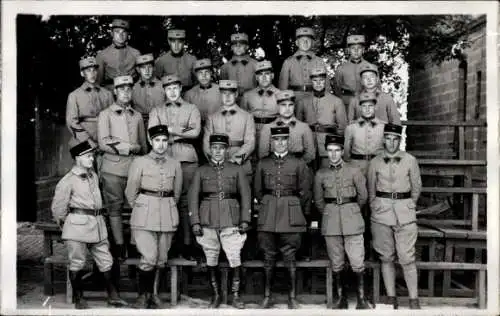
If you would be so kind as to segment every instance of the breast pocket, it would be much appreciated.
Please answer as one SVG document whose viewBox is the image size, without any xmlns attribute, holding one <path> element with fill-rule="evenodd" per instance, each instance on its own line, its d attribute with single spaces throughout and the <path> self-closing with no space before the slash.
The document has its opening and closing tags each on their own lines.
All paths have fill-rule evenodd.
<svg viewBox="0 0 500 316">
<path fill-rule="evenodd" d="M 350 196 L 354 196 L 357 194 L 356 189 L 356 188 L 352 182 L 344 182 L 343 186 L 342 187 L 342 195 L 343 197 Z"/>
<path fill-rule="evenodd" d="M 202 188 L 203 192 L 212 192 L 216 191 L 218 186 L 217 180 L 214 176 L 210 176 L 204 175 L 201 177 L 202 183 Z"/>
<path fill-rule="evenodd" d="M 289 222 L 291 226 L 305 226 L 307 223 L 302 211 L 300 203 L 298 200 L 291 200 L 288 202 Z"/>
<path fill-rule="evenodd" d="M 292 186 L 294 186 L 297 182 L 297 175 L 294 173 L 286 173 L 288 174 L 284 174 L 284 180 L 285 184 Z"/>
<path fill-rule="evenodd" d="M 268 172 L 265 172 L 264 175 L 264 180 L 266 187 L 273 187 L 275 183 L 276 179 L 276 175 L 272 173 Z"/>
</svg>

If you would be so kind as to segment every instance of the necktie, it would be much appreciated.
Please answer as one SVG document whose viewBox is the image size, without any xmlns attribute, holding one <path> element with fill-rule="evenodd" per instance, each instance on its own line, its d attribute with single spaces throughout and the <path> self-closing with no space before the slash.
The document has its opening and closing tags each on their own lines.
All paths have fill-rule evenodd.
<svg viewBox="0 0 500 316">
<path fill-rule="evenodd" d="M 92 87 L 94 88 L 90 87 L 88 87 L 84 90 L 87 92 L 92 92 L 93 89 L 95 91 L 98 92 L 100 91 L 100 88 L 98 87 Z"/>
<path fill-rule="evenodd" d="M 211 88 L 212 86 L 212 84 L 207 85 L 209 86 L 204 87 L 200 85 L 200 90 L 207 90 Z"/>
<path fill-rule="evenodd" d="M 181 103 L 179 102 L 170 102 L 166 104 L 168 105 L 166 106 L 171 106 L 175 105 L 179 107 L 181 106 Z"/>
<path fill-rule="evenodd" d="M 337 164 L 339 165 L 334 166 L 336 165 L 330 165 L 330 169 L 335 170 L 340 170 L 342 166 L 342 164 Z"/>
<path fill-rule="evenodd" d="M 232 110 L 234 109 L 230 110 L 223 110 L 222 113 L 224 115 L 231 114 L 229 115 L 234 115 L 236 112 L 236 110 Z"/>
<path fill-rule="evenodd" d="M 296 58 L 299 62 L 302 58 L 306 57 L 308 60 L 312 60 L 312 57 L 310 55 L 304 54 L 302 55 L 297 55 Z"/>
<path fill-rule="evenodd" d="M 272 90 L 268 90 L 260 89 L 258 92 L 259 95 L 262 96 L 263 96 L 264 92 L 268 95 L 266 96 L 270 96 L 273 95 L 273 91 Z"/>
<path fill-rule="evenodd" d="M 83 173 L 79 175 L 80 178 L 85 179 L 90 178 L 88 179 L 92 178 L 92 174 L 90 173 Z"/>
<path fill-rule="evenodd" d="M 153 81 L 149 81 L 148 84 L 150 87 L 154 87 L 155 83 Z M 145 81 L 141 81 L 140 83 L 141 87 L 145 87 L 146 83 Z"/>
<path fill-rule="evenodd" d="M 368 120 L 363 120 L 359 122 L 360 126 L 364 126 L 368 121 L 370 123 L 373 128 L 376 124 L 377 123 L 372 120 L 374 119 L 370 119 Z"/>
<path fill-rule="evenodd" d="M 399 163 L 401 161 L 401 157 L 396 157 L 392 158 L 386 157 L 385 156 L 384 161 L 386 164 L 390 162 L 391 160 L 397 163 Z"/>
<path fill-rule="evenodd" d="M 237 63 L 241 63 L 244 67 L 245 66 L 248 64 L 248 61 L 244 59 L 238 60 L 239 59 L 235 59 L 230 62 L 234 65 L 237 65 Z"/>
<path fill-rule="evenodd" d="M 180 58 L 181 57 L 184 55 L 184 52 L 177 53 L 177 54 L 171 51 L 171 55 L 176 58 Z"/>
<path fill-rule="evenodd" d="M 325 96 L 325 92 L 324 90 L 322 91 L 313 91 L 314 97 L 321 98 Z"/>
<path fill-rule="evenodd" d="M 287 124 L 286 124 L 282 121 L 278 121 L 276 124 L 279 126 L 288 125 L 294 127 L 296 125 L 296 121 L 294 120 L 291 121 Z"/>
</svg>

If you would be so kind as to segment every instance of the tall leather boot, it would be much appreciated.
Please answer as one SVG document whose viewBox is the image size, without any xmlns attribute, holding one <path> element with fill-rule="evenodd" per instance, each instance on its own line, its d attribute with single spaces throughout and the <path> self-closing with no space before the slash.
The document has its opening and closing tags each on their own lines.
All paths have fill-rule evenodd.
<svg viewBox="0 0 500 316">
<path fill-rule="evenodd" d="M 233 270 L 232 285 L 232 289 L 233 299 L 232 306 L 239 309 L 244 309 L 245 307 L 244 303 L 241 299 L 239 294 L 240 288 L 240 267 L 234 267 Z"/>
<path fill-rule="evenodd" d="M 153 287 L 153 291 L 151 296 L 150 301 L 151 308 L 155 309 L 159 309 L 164 308 L 164 305 L 159 296 L 159 286 L 163 278 L 165 269 L 163 268 L 157 268 L 155 273 L 154 276 Z"/>
<path fill-rule="evenodd" d="M 83 271 L 70 271 L 70 280 L 73 290 L 74 295 L 72 296 L 74 297 L 75 309 L 88 309 L 89 307 L 87 302 L 83 297 L 83 290 L 82 277 L 84 273 Z"/>
<path fill-rule="evenodd" d="M 114 248 L 113 255 L 119 262 L 123 262 L 126 258 L 126 247 L 124 244 L 123 229 L 122 216 L 110 216 L 109 219 L 110 227 L 112 232 L 114 243 Z"/>
<path fill-rule="evenodd" d="M 137 309 L 147 309 L 149 306 L 149 302 L 151 295 L 150 288 L 149 288 L 151 281 L 150 279 L 154 277 L 154 271 L 144 271 L 138 268 L 138 296 L 135 302 L 133 307 Z M 154 283 L 154 278 L 153 280 Z"/>
<path fill-rule="evenodd" d="M 399 307 L 398 301 L 396 296 L 388 296 L 387 299 L 387 304 L 392 305 L 393 305 L 393 309 L 397 310 Z"/>
<path fill-rule="evenodd" d="M 343 275 L 342 271 L 339 271 L 334 273 L 334 277 L 335 287 L 337 294 L 337 299 L 333 304 L 332 309 L 347 309 L 348 307 L 347 297 L 343 282 Z"/>
<path fill-rule="evenodd" d="M 364 272 L 358 272 L 356 273 L 357 279 L 357 304 L 356 309 L 372 309 L 372 308 L 366 299 L 364 292 Z"/>
<path fill-rule="evenodd" d="M 108 297 L 107 301 L 109 305 L 118 307 L 127 306 L 128 306 L 128 303 L 121 298 L 118 293 L 117 286 L 118 281 L 114 279 L 111 270 L 109 271 L 103 272 L 103 276 L 105 280 Z"/>
<path fill-rule="evenodd" d="M 220 284 L 218 276 L 218 266 L 210 266 L 208 267 L 209 271 L 210 282 L 213 292 L 213 294 L 211 302 L 208 307 L 209 308 L 218 308 L 220 305 L 222 300 L 220 292 Z"/>
<path fill-rule="evenodd" d="M 271 298 L 272 290 L 273 274 L 274 270 L 273 267 L 265 267 L 265 287 L 264 298 L 261 304 L 261 308 L 266 309 L 267 309 L 271 308 L 273 304 L 272 303 Z"/>
<path fill-rule="evenodd" d="M 290 309 L 296 309 L 300 308 L 300 305 L 296 299 L 296 268 L 294 267 L 290 267 L 289 270 L 289 277 L 290 275 L 289 284 L 288 307 Z"/>
</svg>

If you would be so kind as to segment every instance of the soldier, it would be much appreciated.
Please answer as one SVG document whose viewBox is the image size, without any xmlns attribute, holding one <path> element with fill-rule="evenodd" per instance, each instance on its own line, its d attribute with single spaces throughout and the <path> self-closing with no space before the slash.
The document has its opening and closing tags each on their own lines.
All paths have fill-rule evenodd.
<svg viewBox="0 0 500 316">
<path fill-rule="evenodd" d="M 377 100 L 375 110 L 375 117 L 387 123 L 396 124 L 401 124 L 400 117 L 397 107 L 391 95 L 382 91 L 381 92 L 378 69 L 376 65 L 366 63 L 361 65 L 359 68 L 359 72 L 361 81 L 362 92 L 366 92 L 375 93 Z M 356 95 L 350 102 L 348 117 L 350 123 L 355 120 L 360 116 L 359 101 L 359 95 Z"/>
<path fill-rule="evenodd" d="M 204 130 L 203 141 L 203 149 L 206 156 L 210 159 L 210 147 L 209 143 L 210 135 L 222 133 L 229 135 L 229 143 L 227 151 L 228 161 L 242 166 L 251 184 L 252 172 L 251 164 L 249 159 L 255 148 L 255 127 L 252 115 L 239 107 L 236 103 L 236 99 L 238 95 L 238 86 L 236 81 L 230 80 L 219 80 L 219 88 L 221 92 L 222 102 L 222 107 L 216 112 L 208 117 Z"/>
<path fill-rule="evenodd" d="M 98 71 L 98 77 L 97 82 L 111 91 L 113 91 L 113 81 L 115 77 L 120 76 L 128 75 L 135 79 L 137 76 L 135 69 L 136 58 L 141 54 L 138 50 L 128 45 L 127 42 L 129 39 L 129 22 L 119 19 L 113 20 L 111 25 L 112 29 L 112 45 L 97 53 L 96 59 L 99 66 Z"/>
<path fill-rule="evenodd" d="M 221 245 L 225 253 L 232 271 L 232 280 L 233 306 L 239 309 L 244 309 L 244 304 L 239 295 L 240 283 L 241 250 L 246 240 L 246 233 L 249 229 L 251 200 L 250 187 L 243 169 L 238 165 L 225 161 L 226 151 L 229 144 L 229 137 L 224 134 L 211 134 L 210 139 L 210 163 L 197 168 L 189 193 L 189 209 L 192 228 L 198 242 L 202 247 L 206 257 L 210 282 L 213 292 L 213 297 L 209 307 L 218 308 L 221 302 L 218 263 Z"/>
<path fill-rule="evenodd" d="M 179 216 L 176 204 L 179 200 L 182 188 L 183 177 L 180 163 L 167 155 L 169 134 L 167 125 L 157 125 L 148 129 L 149 139 L 153 149 L 148 154 L 137 158 L 131 164 L 125 193 L 128 201 L 133 208 L 130 224 L 136 246 L 141 256 L 138 268 L 139 274 L 138 297 L 134 308 L 163 308 L 163 303 L 155 293 L 153 288 L 156 268 L 161 278 L 168 258 L 168 254 L 174 234 L 179 223 Z"/>
<path fill-rule="evenodd" d="M 372 309 L 364 297 L 364 241 L 363 234 L 365 227 L 364 219 L 361 215 L 360 209 L 367 201 L 366 179 L 360 170 L 342 161 L 344 141 L 344 137 L 337 135 L 327 135 L 324 146 L 327 152 L 329 161 L 329 167 L 323 167 L 317 172 L 314 182 L 314 200 L 317 207 L 323 215 L 322 226 L 322 233 L 326 242 L 327 251 L 335 278 L 335 286 L 338 295 L 338 299 L 331 308 L 336 309 L 348 309 L 347 295 L 345 288 L 346 279 L 343 274 L 346 253 L 350 264 L 357 277 L 357 309 Z"/>
<path fill-rule="evenodd" d="M 132 98 L 135 111 L 136 110 L 142 114 L 143 120 L 146 127 L 148 126 L 148 120 L 150 111 L 155 107 L 162 106 L 165 102 L 165 93 L 162 87 L 161 81 L 157 79 L 153 76 L 153 68 L 154 58 L 152 54 L 147 54 L 137 57 L 136 62 L 136 67 L 140 77 L 139 81 L 134 85 L 133 89 Z"/>
<path fill-rule="evenodd" d="M 384 152 L 373 159 L 370 165 L 368 175 L 368 193 L 371 210 L 371 225 L 374 249 L 379 255 L 382 262 L 382 274 L 387 294 L 395 310 L 398 306 L 395 288 L 395 271 L 394 262 L 396 258 L 402 267 L 410 299 L 409 303 L 410 309 L 420 309 L 418 297 L 418 279 L 415 261 L 415 246 L 418 234 L 416 219 L 416 206 L 421 190 L 422 185 L 418 163 L 415 157 L 405 152 L 399 150 L 402 130 L 402 126 L 398 125 L 386 124 L 384 130 Z"/>
<path fill-rule="evenodd" d="M 326 91 L 326 82 L 327 74 L 325 68 L 313 68 L 310 75 L 313 88 L 313 94 L 306 97 L 298 103 L 296 110 L 298 119 L 307 123 L 315 134 L 316 146 L 318 153 L 318 161 L 316 169 L 323 167 L 327 167 L 329 163 L 328 155 L 323 145 L 327 134 L 336 134 L 343 135 L 347 122 L 345 110 L 342 100 Z"/>
<path fill-rule="evenodd" d="M 106 89 L 102 89 L 96 82 L 98 65 L 94 57 L 89 57 L 79 61 L 81 75 L 84 79 L 84 83 L 78 88 L 69 94 L 67 101 L 66 114 L 66 124 L 72 134 L 70 142 L 70 147 L 82 142 L 87 141 L 95 148 L 97 145 L 97 114 L 114 102 L 113 94 Z"/>
<path fill-rule="evenodd" d="M 183 174 L 183 181 L 182 192 L 179 205 L 182 229 L 178 230 L 176 248 L 186 260 L 194 260 L 193 254 L 191 229 L 189 223 L 187 194 L 195 171 L 198 166 L 198 159 L 194 144 L 200 133 L 201 127 L 201 123 L 200 112 L 196 106 L 183 100 L 181 96 L 182 87 L 181 82 L 179 77 L 175 75 L 167 75 L 162 78 L 162 82 L 167 98 L 167 103 L 163 106 L 154 108 L 150 113 L 149 127 L 162 124 L 168 126 L 168 131 L 171 136 L 169 152 L 174 159 L 180 162 Z"/>
<path fill-rule="evenodd" d="M 248 35 L 244 33 L 231 34 L 231 48 L 233 55 L 231 59 L 228 62 L 221 66 L 220 75 L 222 80 L 233 80 L 237 82 L 238 86 L 238 96 L 241 97 L 247 91 L 256 87 L 255 68 L 257 61 L 248 55 Z"/>
<path fill-rule="evenodd" d="M 167 32 L 169 47 L 170 45 L 170 51 L 163 55 L 157 58 L 154 68 L 154 73 L 157 78 L 162 78 L 167 75 L 176 75 L 180 78 L 184 92 L 188 90 L 193 86 L 194 76 L 193 68 L 197 58 L 185 51 L 185 42 L 186 34 L 185 30 L 177 29 L 172 29 Z"/>
<path fill-rule="evenodd" d="M 278 88 L 284 90 L 288 89 L 293 90 L 298 101 L 311 94 L 312 90 L 312 85 L 310 77 L 310 73 L 311 69 L 321 67 L 326 68 L 325 62 L 311 51 L 314 38 L 314 29 L 307 27 L 301 27 L 296 30 L 296 45 L 298 49 L 293 55 L 287 58 L 283 64 L 280 75 Z"/>
<path fill-rule="evenodd" d="M 336 72 L 334 90 L 336 95 L 342 99 L 346 108 L 346 112 L 348 112 L 348 107 L 352 98 L 353 98 L 355 94 L 361 90 L 361 84 L 359 74 L 359 70 L 362 65 L 369 64 L 363 57 L 365 46 L 365 35 L 349 35 L 347 38 L 347 48 L 349 56 L 349 60 L 339 66 Z"/>
<path fill-rule="evenodd" d="M 259 248 L 264 252 L 265 284 L 264 300 L 261 304 L 262 309 L 272 307 L 271 296 L 271 288 L 276 257 L 278 250 L 282 253 L 284 262 L 289 274 L 289 282 L 288 309 L 295 309 L 299 307 L 296 297 L 296 253 L 301 245 L 301 234 L 306 231 L 307 222 L 304 216 L 307 211 L 305 205 L 310 198 L 311 183 L 307 166 L 304 161 L 289 154 L 288 141 L 290 133 L 289 126 L 271 127 L 273 154 L 263 159 L 258 162 L 254 182 L 254 189 L 256 197 L 262 206 L 259 216 L 257 229 Z"/>
<path fill-rule="evenodd" d="M 108 208 L 109 219 L 115 247 L 112 248 L 113 257 L 116 259 L 115 272 L 119 273 L 118 261 L 124 260 L 126 256 L 126 249 L 124 242 L 122 224 L 122 209 L 130 208 L 124 196 L 129 168 L 134 156 L 146 153 L 147 149 L 144 125 L 141 114 L 131 107 L 133 80 L 131 76 L 119 76 L 114 79 L 116 101 L 107 108 L 100 112 L 98 118 L 98 142 L 100 150 L 103 151 L 103 161 L 101 169 L 101 176 L 103 195 L 104 200 Z"/>
<path fill-rule="evenodd" d="M 74 146 L 70 150 L 71 155 L 75 161 L 73 168 L 57 184 L 51 208 L 53 216 L 62 230 L 62 237 L 68 250 L 69 265 L 68 269 L 71 283 L 73 288 L 75 309 L 89 309 L 88 303 L 83 298 L 83 283 L 82 278 L 85 273 L 83 269 L 86 261 L 88 249 L 90 249 L 91 254 L 99 270 L 104 275 L 108 296 L 108 304 L 115 306 L 127 306 L 126 302 L 120 298 L 117 289 L 118 280 L 111 273 L 113 259 L 110 252 L 106 226 L 102 215 L 103 211 L 103 205 L 97 175 L 93 170 L 94 152 L 96 148 L 87 140 Z"/>
</svg>

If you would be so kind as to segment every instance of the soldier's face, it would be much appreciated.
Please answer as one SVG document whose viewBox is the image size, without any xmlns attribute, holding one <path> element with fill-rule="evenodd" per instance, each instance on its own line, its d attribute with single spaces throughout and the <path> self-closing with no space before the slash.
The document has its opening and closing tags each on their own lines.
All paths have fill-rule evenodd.
<svg viewBox="0 0 500 316">
<path fill-rule="evenodd" d="M 125 44 L 125 43 L 128 39 L 128 31 L 122 28 L 113 28 L 112 33 L 113 38 L 113 42 L 119 46 L 121 46 Z"/>
<path fill-rule="evenodd" d="M 212 159 L 217 162 L 220 162 L 224 160 L 227 148 L 225 145 L 216 143 L 210 145 L 210 151 Z"/>
<path fill-rule="evenodd" d="M 162 155 L 166 153 L 168 148 L 168 137 L 165 135 L 159 135 L 155 137 L 150 141 L 151 143 L 153 152 L 154 152 L 159 155 Z"/>
<path fill-rule="evenodd" d="M 116 95 L 117 101 L 122 104 L 126 104 L 130 103 L 132 96 L 132 86 L 128 85 L 122 85 L 124 86 L 120 86 L 114 89 L 114 91 Z"/>
<path fill-rule="evenodd" d="M 307 51 L 311 49 L 312 45 L 312 38 L 308 36 L 302 36 L 296 39 L 296 44 L 300 51 Z"/>
<path fill-rule="evenodd" d="M 365 101 L 359 105 L 361 112 L 362 117 L 367 118 L 371 118 L 374 116 L 375 112 L 375 103 L 372 101 Z"/>
<path fill-rule="evenodd" d="M 180 98 L 181 94 L 181 86 L 178 84 L 173 84 L 165 86 L 165 92 L 167 97 L 169 101 L 173 101 L 174 102 L 178 100 Z"/>
<path fill-rule="evenodd" d="M 196 76 L 198 81 L 201 86 L 206 86 L 210 84 L 212 78 L 212 74 L 210 69 L 201 69 L 196 72 Z"/>
<path fill-rule="evenodd" d="M 237 92 L 235 92 L 228 90 L 222 90 L 221 93 L 222 105 L 226 106 L 230 106 L 234 104 L 236 100 Z"/>
<path fill-rule="evenodd" d="M 384 137 L 384 142 L 385 148 L 388 153 L 392 154 L 396 153 L 399 149 L 399 148 L 401 137 L 397 135 L 391 134 L 385 134 Z"/>
<path fill-rule="evenodd" d="M 153 65 L 149 63 L 147 64 L 145 64 L 138 67 L 140 75 L 143 80 L 149 80 L 152 78 L 153 72 Z"/>
<path fill-rule="evenodd" d="M 342 146 L 335 144 L 331 144 L 327 146 L 327 151 L 329 160 L 331 164 L 336 165 L 340 163 L 344 152 Z"/>
<path fill-rule="evenodd" d="M 366 71 L 362 73 L 361 78 L 361 82 L 364 88 L 368 89 L 372 89 L 375 88 L 378 82 L 378 78 L 377 74 L 371 71 Z"/>
<path fill-rule="evenodd" d="M 275 153 L 280 154 L 285 153 L 288 149 L 288 136 L 273 136 L 272 138 L 273 150 Z"/>
<path fill-rule="evenodd" d="M 268 70 L 264 70 L 256 74 L 256 78 L 260 87 L 263 88 L 267 88 L 271 83 L 274 78 L 274 73 Z"/>
<path fill-rule="evenodd" d="M 314 90 L 317 91 L 323 91 L 325 88 L 326 78 L 324 77 L 313 77 L 312 80 L 312 85 Z"/>
<path fill-rule="evenodd" d="M 82 155 L 75 157 L 76 162 L 78 166 L 88 169 L 93 168 L 94 156 L 94 152 L 89 152 Z"/>
<path fill-rule="evenodd" d="M 85 80 L 86 81 L 92 84 L 93 84 L 96 82 L 97 76 L 97 68 L 95 67 L 90 67 L 81 71 L 81 75 Z"/>
<path fill-rule="evenodd" d="M 248 45 L 244 43 L 240 42 L 235 42 L 237 43 L 232 44 L 231 48 L 234 55 L 239 56 L 245 55 L 248 49 Z"/>
<path fill-rule="evenodd" d="M 279 103 L 279 112 L 280 116 L 286 119 L 292 117 L 294 114 L 294 102 L 289 100 L 287 100 Z"/>
<path fill-rule="evenodd" d="M 170 48 L 174 54 L 180 54 L 184 47 L 184 39 L 168 39 L 168 41 Z"/>
<path fill-rule="evenodd" d="M 361 44 L 351 44 L 348 48 L 349 54 L 351 59 L 355 60 L 359 60 L 362 56 L 364 52 L 364 46 Z"/>
</svg>

